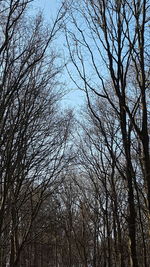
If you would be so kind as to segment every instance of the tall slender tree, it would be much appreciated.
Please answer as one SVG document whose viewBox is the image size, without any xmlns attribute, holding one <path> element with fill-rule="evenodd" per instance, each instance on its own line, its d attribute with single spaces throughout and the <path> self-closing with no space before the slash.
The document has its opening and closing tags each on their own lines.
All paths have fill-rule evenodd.
<svg viewBox="0 0 150 267">
<path fill-rule="evenodd" d="M 57 64 L 57 55 L 52 47 L 52 42 L 57 32 L 60 28 L 60 22 L 63 16 L 62 8 L 59 9 L 56 19 L 51 28 L 44 26 L 42 15 L 40 14 L 31 19 L 28 13 L 28 7 L 31 1 L 25 0 L 12 0 L 8 1 L 0 1 L 0 31 L 1 35 L 0 46 L 0 76 L 1 80 L 0 87 L 0 266 L 20 266 L 20 258 L 21 252 L 27 240 L 33 226 L 33 223 L 47 194 L 47 187 L 52 191 L 61 183 L 60 173 L 69 160 L 69 153 L 67 156 L 67 142 L 70 132 L 71 120 L 72 116 L 71 112 L 60 113 L 58 107 L 58 103 L 61 99 L 63 93 L 57 79 L 62 67 Z"/>
<path fill-rule="evenodd" d="M 89 109 L 98 122 L 102 133 L 105 138 L 106 144 L 109 147 L 109 140 L 106 128 L 103 127 L 103 119 L 95 105 L 94 98 L 99 98 L 99 101 L 105 100 L 105 104 L 110 106 L 118 120 L 120 131 L 118 137 L 118 141 L 121 137 L 120 147 L 124 156 L 125 163 L 123 175 L 127 182 L 128 200 L 128 212 L 129 250 L 131 251 L 130 266 L 138 266 L 136 227 L 137 218 L 136 203 L 137 176 L 132 154 L 133 150 L 132 142 L 134 137 L 141 147 L 141 161 L 143 173 L 140 178 L 147 195 L 147 202 L 146 206 L 147 214 L 147 218 L 149 221 L 149 192 L 150 188 L 149 183 L 149 168 L 150 164 L 149 153 L 149 140 L 148 121 L 149 107 L 148 109 L 149 71 L 148 61 L 149 53 L 149 46 L 147 38 L 149 31 L 149 1 L 130 1 L 126 0 L 120 1 L 99 1 L 95 0 L 91 1 L 83 1 L 79 3 L 76 1 L 68 1 L 68 15 L 69 13 L 68 23 L 65 27 L 66 33 L 66 40 L 71 61 L 80 80 L 79 80 L 69 71 L 70 76 L 78 88 L 85 91 Z M 113 100 L 113 93 L 115 96 L 115 103 Z M 130 76 L 134 72 L 134 78 Z M 112 160 L 115 155 L 111 154 Z"/>
</svg>

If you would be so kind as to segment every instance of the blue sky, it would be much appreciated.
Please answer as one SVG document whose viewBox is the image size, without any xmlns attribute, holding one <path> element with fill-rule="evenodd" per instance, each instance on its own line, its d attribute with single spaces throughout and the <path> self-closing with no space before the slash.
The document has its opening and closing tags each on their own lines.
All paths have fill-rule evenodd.
<svg viewBox="0 0 150 267">
<path fill-rule="evenodd" d="M 57 12 L 57 10 L 59 6 L 60 0 L 34 0 L 32 4 L 32 5 L 35 10 L 35 12 L 38 12 L 39 10 L 43 12 L 45 20 L 49 23 L 54 19 Z M 83 93 L 78 90 L 75 89 L 75 85 L 70 81 L 68 76 L 66 75 L 63 76 L 63 81 L 66 81 L 67 86 L 70 93 L 67 94 L 64 98 L 63 102 L 63 106 L 67 107 L 71 107 L 76 109 L 78 110 L 83 103 Z M 65 42 L 65 39 L 60 36 L 57 42 L 57 50 L 59 50 L 63 51 L 63 42 Z M 59 45 L 60 43 L 60 47 L 59 49 Z"/>
<path fill-rule="evenodd" d="M 50 17 L 55 16 L 57 7 L 58 5 L 58 1 L 56 0 L 34 0 L 32 5 L 38 10 L 39 8 L 42 12 L 43 10 L 44 15 L 46 19 L 46 20 L 50 21 Z"/>
</svg>

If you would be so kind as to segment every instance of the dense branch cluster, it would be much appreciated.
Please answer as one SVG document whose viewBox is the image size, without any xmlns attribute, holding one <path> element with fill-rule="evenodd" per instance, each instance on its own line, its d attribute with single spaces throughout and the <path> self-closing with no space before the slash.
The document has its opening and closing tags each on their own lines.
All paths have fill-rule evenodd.
<svg viewBox="0 0 150 267">
<path fill-rule="evenodd" d="M 58 104 L 62 96 L 61 87 L 57 79 L 62 67 L 56 64 L 57 56 L 51 46 L 54 36 L 58 30 L 61 14 L 58 13 L 55 23 L 51 29 L 46 28 L 43 24 L 43 19 L 39 13 L 33 20 L 26 13 L 30 1 L 14 0 L 0 2 L 1 16 L 0 30 L 1 34 L 0 49 L 0 114 L 0 266 L 20 266 L 20 254 L 25 245 L 27 245 L 30 239 L 30 234 L 34 226 L 34 222 L 43 202 L 55 189 L 61 181 L 62 178 L 60 174 L 64 168 L 68 163 L 69 158 L 68 153 L 67 141 L 70 134 L 71 116 L 71 112 L 61 113 L 58 108 Z"/>
</svg>

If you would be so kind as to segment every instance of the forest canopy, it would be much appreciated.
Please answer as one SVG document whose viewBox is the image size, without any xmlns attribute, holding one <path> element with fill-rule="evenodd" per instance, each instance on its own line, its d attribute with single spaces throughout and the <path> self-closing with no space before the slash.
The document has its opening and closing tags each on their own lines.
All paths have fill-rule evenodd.
<svg viewBox="0 0 150 267">
<path fill-rule="evenodd" d="M 31 16 L 30 8 L 34 0 L 0 0 L 0 165 L 0 267 L 92 267 L 148 267 L 150 259 L 150 77 L 150 58 L 149 47 L 150 25 L 150 0 L 80 0 L 69 0 L 61 1 L 55 19 L 48 27 L 41 12 Z M 72 87 L 84 93 L 83 107 L 76 113 L 70 108 L 63 108 L 62 101 L 64 94 L 72 89 L 63 84 L 65 79 L 69 80 Z M 59 44 L 65 50 L 62 56 L 60 52 Z"/>
</svg>

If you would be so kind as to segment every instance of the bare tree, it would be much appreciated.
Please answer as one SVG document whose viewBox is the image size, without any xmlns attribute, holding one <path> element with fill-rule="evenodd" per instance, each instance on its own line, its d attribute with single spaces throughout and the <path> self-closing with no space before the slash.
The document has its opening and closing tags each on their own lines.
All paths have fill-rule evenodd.
<svg viewBox="0 0 150 267">
<path fill-rule="evenodd" d="M 59 10 L 55 21 L 51 28 L 45 27 L 43 23 L 42 15 L 37 15 L 34 19 L 30 19 L 27 12 L 30 1 L 14 0 L 0 2 L 0 15 L 1 17 L 0 30 L 2 37 L 0 43 L 0 75 L 1 79 L 0 90 L 0 178 L 0 255 L 1 266 L 19 266 L 20 255 L 30 233 L 35 219 L 39 211 L 41 205 L 47 196 L 47 187 L 52 191 L 61 183 L 60 173 L 69 161 L 69 156 L 67 142 L 70 133 L 72 117 L 72 113 L 68 110 L 63 114 L 59 113 L 58 103 L 61 99 L 62 95 L 61 85 L 57 82 L 57 78 L 63 67 L 56 64 L 57 56 L 51 45 L 55 35 L 60 28 L 60 22 L 63 16 L 62 8 Z"/>
<path fill-rule="evenodd" d="M 149 6 L 148 1 L 105 1 L 83 1 L 79 3 L 76 1 L 68 2 L 69 9 L 68 14 L 69 14 L 68 23 L 65 27 L 67 44 L 71 61 L 80 80 L 68 70 L 70 76 L 78 88 L 85 91 L 89 108 L 98 123 L 105 140 L 107 147 L 110 147 L 107 129 L 103 127 L 103 119 L 95 105 L 94 99 L 99 98 L 99 101 L 105 100 L 105 104 L 110 106 L 118 120 L 120 129 L 117 138 L 121 140 L 120 146 L 124 157 L 125 162 L 124 171 L 122 175 L 127 182 L 128 202 L 128 221 L 129 237 L 131 244 L 128 249 L 131 250 L 130 266 L 138 266 L 137 249 L 136 224 L 137 220 L 136 201 L 137 175 L 132 153 L 134 150 L 132 144 L 134 137 L 141 147 L 141 161 L 143 173 L 140 177 L 143 188 L 147 195 L 147 203 L 145 207 L 147 211 L 147 218 L 149 221 L 149 187 L 149 175 L 150 173 L 149 168 L 150 164 L 149 153 L 148 110 L 148 100 L 149 80 L 148 76 L 149 70 L 148 62 L 149 50 L 147 38 L 149 30 L 148 24 L 149 20 Z M 114 156 L 111 152 L 111 159 L 114 160 Z M 113 93 L 115 96 L 115 103 L 113 99 Z M 130 76 L 134 72 L 134 78 Z M 144 266 L 148 265 L 145 260 Z"/>
</svg>

